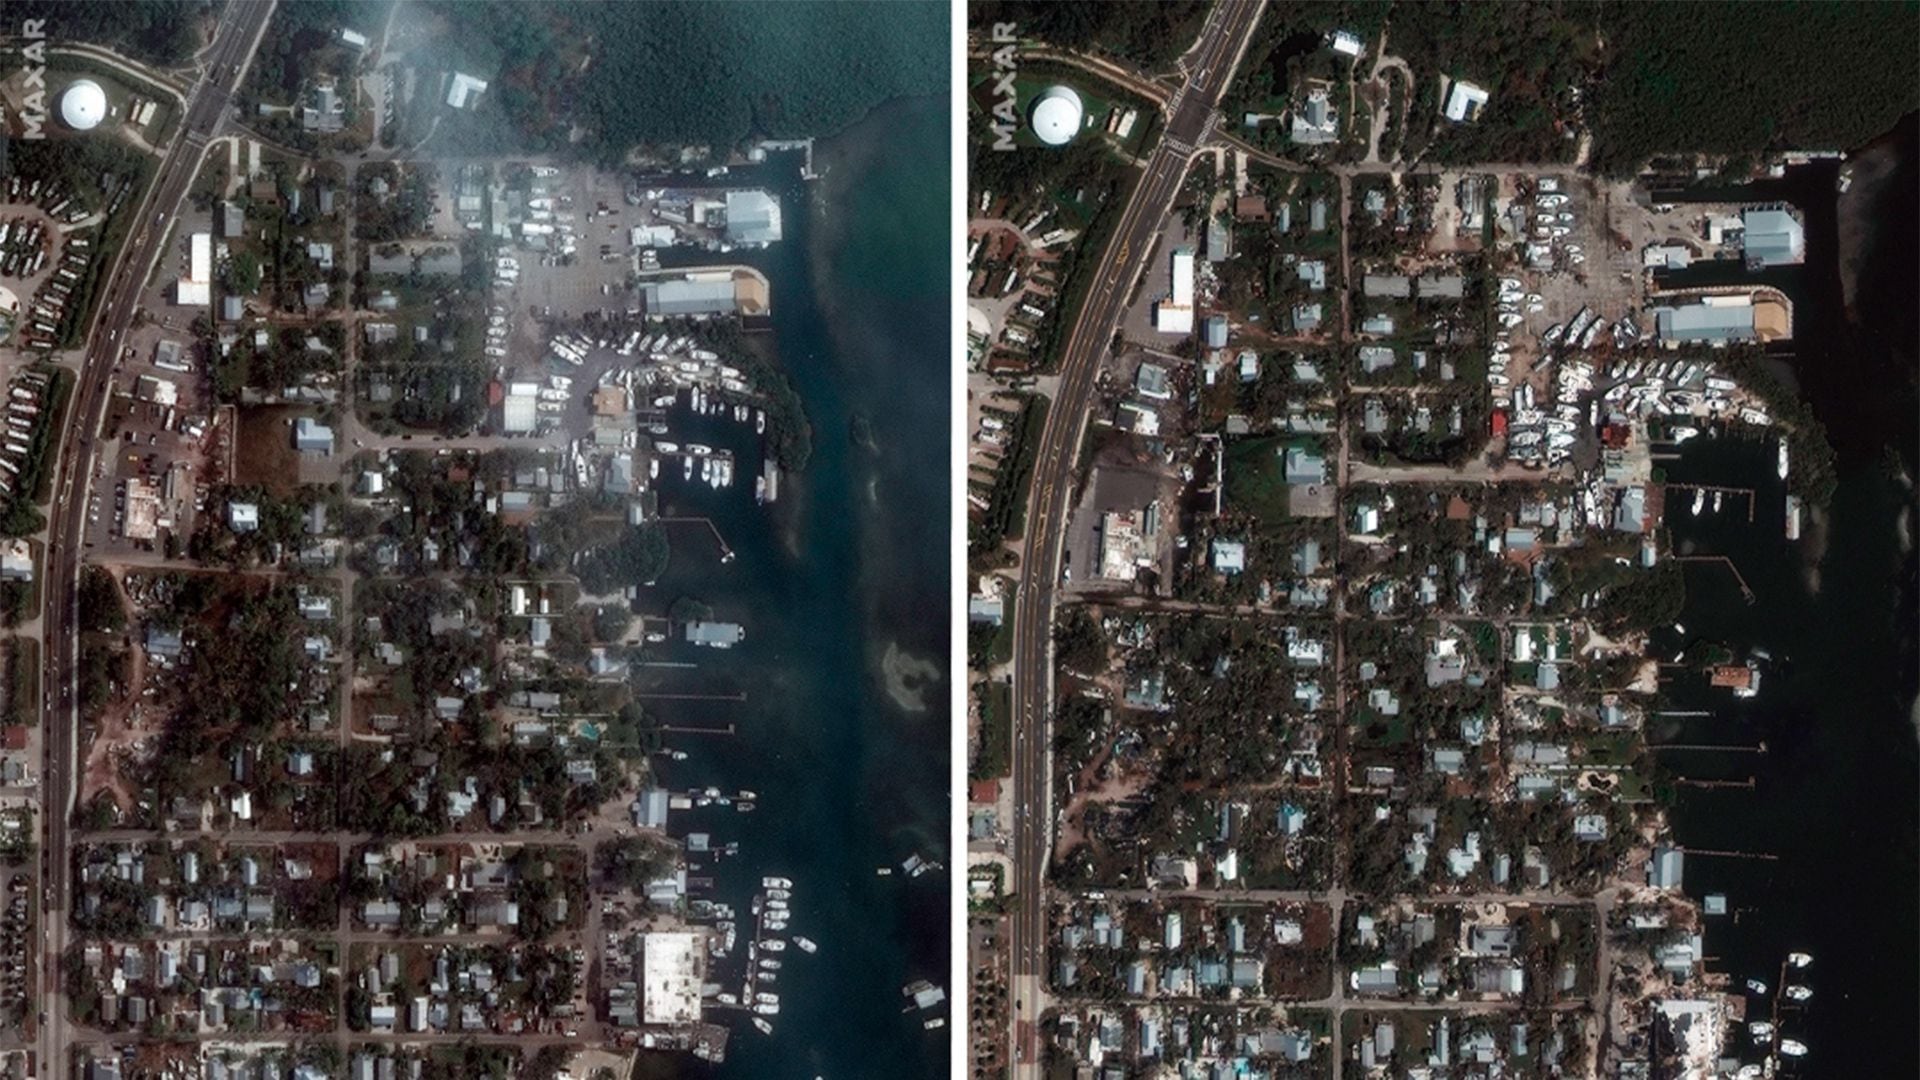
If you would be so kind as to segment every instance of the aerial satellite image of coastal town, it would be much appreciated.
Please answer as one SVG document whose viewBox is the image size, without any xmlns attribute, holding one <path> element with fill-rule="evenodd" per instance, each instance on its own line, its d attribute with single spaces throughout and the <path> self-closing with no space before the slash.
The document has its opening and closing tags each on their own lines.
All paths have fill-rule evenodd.
<svg viewBox="0 0 1920 1080">
<path fill-rule="evenodd" d="M 1920 0 L 0 0 L 0 1063 L 0 1080 L 1899 1080 L 1920 1065 Z"/>
<path fill-rule="evenodd" d="M 1914 512 L 1920 450 L 1916 302 L 1920 8 L 1910 4 L 1194 1 L 1111 4 L 977 0 L 965 12 L 965 654 L 968 1078 L 1912 1078 L 1920 1001 Z"/>
<path fill-rule="evenodd" d="M 951 623 L 924 614 L 951 610 L 952 174 L 953 13 L 945 3 L 514 3 L 485 0 L 5 0 L 0 13 L 0 380 L 6 385 L 0 495 L 0 1077 L 87 1080 L 401 1080 L 939 1076 L 952 1058 Z"/>
</svg>

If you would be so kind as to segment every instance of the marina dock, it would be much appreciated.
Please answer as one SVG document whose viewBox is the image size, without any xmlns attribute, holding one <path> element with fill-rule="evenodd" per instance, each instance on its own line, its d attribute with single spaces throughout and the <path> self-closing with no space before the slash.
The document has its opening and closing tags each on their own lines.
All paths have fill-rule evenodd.
<svg viewBox="0 0 1920 1080">
<path fill-rule="evenodd" d="M 1748 506 L 1748 524 L 1753 523 L 1755 515 L 1755 493 L 1753 489 L 1744 487 L 1728 487 L 1686 483 L 1670 482 L 1664 485 L 1669 490 L 1687 490 L 1696 491 L 1711 495 L 1732 495 L 1736 497 L 1744 497 Z M 1669 502 L 1669 507 L 1679 505 Z"/>
</svg>

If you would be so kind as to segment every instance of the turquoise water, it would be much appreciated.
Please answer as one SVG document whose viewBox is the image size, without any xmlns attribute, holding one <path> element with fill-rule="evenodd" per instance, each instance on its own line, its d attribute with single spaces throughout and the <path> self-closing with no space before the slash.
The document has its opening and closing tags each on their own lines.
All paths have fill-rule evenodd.
<svg viewBox="0 0 1920 1080">
<path fill-rule="evenodd" d="M 693 873 L 715 879 L 709 895 L 745 911 L 761 875 L 795 880 L 791 932 L 821 943 L 813 957 L 787 949 L 777 985 L 782 1009 L 768 1038 L 735 1013 L 727 1063 L 713 1072 L 726 1077 L 910 1078 L 946 1074 L 950 1027 L 926 1032 L 920 1014 L 903 1015 L 902 985 L 921 977 L 945 986 L 949 952 L 948 873 L 908 879 L 898 868 L 913 853 L 948 861 L 948 687 L 918 684 L 924 710 L 903 710 L 887 692 L 880 662 L 889 647 L 948 668 L 949 199 L 947 102 L 930 98 L 894 102 L 815 150 L 820 181 L 798 182 L 792 158 L 728 180 L 784 186 L 785 242 L 751 257 L 772 281 L 772 332 L 755 336 L 791 374 L 814 429 L 815 453 L 804 475 L 783 479 L 779 503 L 769 511 L 753 502 L 751 472 L 760 456 L 750 427 L 682 412 L 673 419 L 677 438 L 736 449 L 746 481 L 721 494 L 661 471 L 665 513 L 710 516 L 738 558 L 722 565 L 705 528 L 674 527 L 671 567 L 640 605 L 660 614 L 679 596 L 696 597 L 747 629 L 746 641 L 726 653 L 669 643 L 659 658 L 698 668 L 649 668 L 649 688 L 678 693 L 746 691 L 745 703 L 649 701 L 653 714 L 671 724 L 736 724 L 735 737 L 667 735 L 690 759 L 660 765 L 667 787 L 751 789 L 760 795 L 755 814 L 710 807 L 676 815 L 672 832 L 709 831 L 716 845 L 738 840 L 742 854 Z M 709 1069 L 688 1058 L 643 1058 L 641 1075 L 701 1074 Z M 741 959 L 718 970 L 737 989 Z"/>
</svg>

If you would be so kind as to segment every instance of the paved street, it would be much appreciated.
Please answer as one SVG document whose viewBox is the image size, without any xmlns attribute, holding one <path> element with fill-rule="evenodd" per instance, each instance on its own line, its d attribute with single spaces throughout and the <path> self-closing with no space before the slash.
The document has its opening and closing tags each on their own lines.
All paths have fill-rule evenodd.
<svg viewBox="0 0 1920 1080">
<path fill-rule="evenodd" d="M 95 316 L 60 440 L 46 562 L 44 674 L 45 755 L 41 800 L 44 820 L 42 934 L 40 974 L 46 1009 L 39 1040 L 41 1075 L 61 1080 L 69 1073 L 69 1039 L 60 960 L 66 948 L 66 913 L 70 910 L 68 836 L 78 777 L 77 594 L 89 491 L 99 448 L 99 424 L 113 391 L 112 373 L 121 337 L 131 330 L 149 270 L 165 252 L 169 224 L 189 190 L 203 153 L 229 114 L 231 99 L 249 66 L 275 6 L 275 0 L 232 0 L 223 10 L 199 80 L 192 86 L 184 119 L 135 216 L 133 239 L 118 255 L 107 292 Z"/>
<path fill-rule="evenodd" d="M 1103 254 L 1060 361 L 1060 389 L 1049 412 L 1037 453 L 1023 543 L 1024 559 L 1015 616 L 1013 673 L 1014 729 L 1013 771 L 1015 904 L 1011 938 L 1017 1078 L 1039 1075 L 1038 1019 L 1043 1005 L 1045 951 L 1045 884 L 1053 837 L 1050 801 L 1051 632 L 1054 597 L 1063 551 L 1074 462 L 1104 356 L 1157 232 L 1170 211 L 1196 149 L 1210 137 L 1220 101 L 1265 3 L 1226 1 L 1212 10 L 1198 41 L 1181 60 L 1186 79 L 1168 101 L 1168 121 Z"/>
</svg>

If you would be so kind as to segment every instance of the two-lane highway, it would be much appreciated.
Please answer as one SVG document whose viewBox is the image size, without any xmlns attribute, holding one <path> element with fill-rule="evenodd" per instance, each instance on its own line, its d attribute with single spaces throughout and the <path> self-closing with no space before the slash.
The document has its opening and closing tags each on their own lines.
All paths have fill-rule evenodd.
<svg viewBox="0 0 1920 1080">
<path fill-rule="evenodd" d="M 1047 906 L 1045 888 L 1053 834 L 1050 754 L 1052 689 L 1051 652 L 1052 616 L 1063 551 L 1073 467 L 1104 356 L 1122 318 L 1132 288 L 1177 197 L 1196 149 L 1210 137 L 1220 101 L 1264 7 L 1264 0 L 1223 0 L 1210 14 L 1195 46 L 1181 59 L 1186 81 L 1173 93 L 1167 125 L 1118 222 L 1060 358 L 1060 383 L 1039 443 L 1028 503 L 1020 582 L 1015 613 L 1013 673 L 1014 731 L 1013 773 L 1015 893 L 1017 898 L 1011 938 L 1017 1076 L 1036 1076 L 1039 1056 L 1038 1022 L 1045 977 Z"/>
<path fill-rule="evenodd" d="M 96 310 L 60 437 L 45 570 L 43 673 L 45 757 L 42 784 L 42 813 L 45 831 L 41 961 L 42 1007 L 48 1017 L 40 1033 L 41 1075 L 60 1079 L 69 1071 L 67 1023 L 61 967 L 70 902 L 68 828 L 76 805 L 79 725 L 76 675 L 78 664 L 77 588 L 84 543 L 85 511 L 101 434 L 99 429 L 113 385 L 112 375 L 122 344 L 132 329 L 146 279 L 163 251 L 174 218 L 193 181 L 206 148 L 230 112 L 232 98 L 255 53 L 275 5 L 274 0 L 231 0 L 222 8 L 213 43 L 201 56 L 206 68 L 190 94 L 183 122 L 134 214 L 129 241 L 109 268 L 108 286 Z"/>
</svg>

